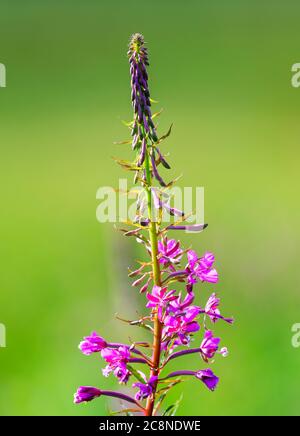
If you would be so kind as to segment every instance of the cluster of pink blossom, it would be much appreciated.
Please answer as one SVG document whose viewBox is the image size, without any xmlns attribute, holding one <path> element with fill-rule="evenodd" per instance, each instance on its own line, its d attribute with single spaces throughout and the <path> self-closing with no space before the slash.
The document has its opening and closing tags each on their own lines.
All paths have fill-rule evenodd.
<svg viewBox="0 0 300 436">
<path fill-rule="evenodd" d="M 218 272 L 213 268 L 214 262 L 214 255 L 210 252 L 199 258 L 195 252 L 191 250 L 187 251 L 187 263 L 184 269 L 175 270 L 174 265 L 176 264 L 178 268 L 185 254 L 177 240 L 164 238 L 158 245 L 160 262 L 165 267 L 162 276 L 167 276 L 162 287 L 154 285 L 151 291 L 146 294 L 146 307 L 156 311 L 160 322 L 163 326 L 161 341 L 161 372 L 169 361 L 188 354 L 198 353 L 204 362 L 208 363 L 214 358 L 216 353 L 226 356 L 228 352 L 226 347 L 220 348 L 220 338 L 214 336 L 213 332 L 206 326 L 206 316 L 214 323 L 220 319 L 232 324 L 232 318 L 228 318 L 221 315 L 219 308 L 220 299 L 213 292 L 203 307 L 194 304 L 195 297 L 194 286 L 197 282 L 217 283 L 218 279 Z M 132 364 L 141 364 L 151 366 L 151 357 L 140 351 L 137 344 L 128 345 L 116 343 L 109 343 L 95 332 L 85 338 L 78 347 L 86 355 L 98 352 L 107 364 L 103 371 L 103 375 L 107 377 L 112 372 L 120 383 L 128 383 L 129 379 L 138 375 L 138 380 L 131 386 L 138 389 L 134 398 L 130 397 L 132 402 L 137 403 L 151 396 L 155 387 L 160 380 L 157 376 L 151 376 L 147 379 L 146 375 L 141 371 L 133 370 Z M 193 375 L 204 383 L 209 390 L 214 390 L 218 383 L 219 379 L 210 368 L 193 371 L 184 369 L 174 372 L 162 377 L 162 381 L 180 376 Z M 80 387 L 75 396 L 75 402 L 89 401 L 101 394 L 92 387 Z M 185 277 L 185 294 L 177 293 L 175 289 L 171 289 L 169 283 L 178 280 L 182 282 Z M 204 327 L 202 340 L 197 347 L 190 347 L 193 337 L 200 329 L 202 323 Z M 120 397 L 118 392 L 110 391 L 111 396 Z M 135 273 L 143 276 L 143 271 L 140 267 Z"/>
</svg>

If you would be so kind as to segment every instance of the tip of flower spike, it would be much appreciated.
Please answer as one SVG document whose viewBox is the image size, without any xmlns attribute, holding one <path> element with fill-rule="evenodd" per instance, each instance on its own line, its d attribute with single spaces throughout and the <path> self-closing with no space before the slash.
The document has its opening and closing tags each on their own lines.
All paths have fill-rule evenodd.
<svg viewBox="0 0 300 436">
<path fill-rule="evenodd" d="M 129 45 L 137 45 L 135 46 L 139 47 L 144 44 L 144 38 L 142 34 L 140 33 L 135 33 L 130 36 L 130 41 Z"/>
<path fill-rule="evenodd" d="M 134 33 L 130 38 L 128 55 L 131 56 L 133 52 L 139 53 L 140 49 L 144 46 L 145 43 L 143 35 L 140 33 Z"/>
</svg>

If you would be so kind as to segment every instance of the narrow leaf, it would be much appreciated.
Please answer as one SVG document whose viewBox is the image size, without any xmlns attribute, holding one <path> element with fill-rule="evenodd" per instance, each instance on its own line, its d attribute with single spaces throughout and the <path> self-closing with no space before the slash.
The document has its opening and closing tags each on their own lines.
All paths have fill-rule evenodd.
<svg viewBox="0 0 300 436">
<path fill-rule="evenodd" d="M 158 144 L 168 137 L 171 133 L 172 128 L 173 124 L 173 122 L 170 126 L 170 127 L 166 134 L 165 134 L 158 139 L 157 144 Z"/>
<path fill-rule="evenodd" d="M 145 384 L 145 381 L 140 374 L 139 371 L 138 371 L 132 367 L 133 366 L 127 364 L 127 367 L 134 377 L 140 382 L 144 384 Z"/>
</svg>

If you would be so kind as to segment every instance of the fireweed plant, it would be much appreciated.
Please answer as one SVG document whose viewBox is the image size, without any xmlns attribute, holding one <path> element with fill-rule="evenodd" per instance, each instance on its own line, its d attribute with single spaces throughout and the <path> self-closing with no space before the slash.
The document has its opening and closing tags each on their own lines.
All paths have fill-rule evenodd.
<svg viewBox="0 0 300 436">
<path fill-rule="evenodd" d="M 112 373 L 121 384 L 130 384 L 136 393 L 131 396 L 121 392 L 104 390 L 90 386 L 80 386 L 74 396 L 74 403 L 87 402 L 101 396 L 113 397 L 122 401 L 122 409 L 118 413 L 123 413 L 150 416 L 157 414 L 175 414 L 177 404 L 171 405 L 163 412 L 161 406 L 168 392 L 176 385 L 188 377 L 196 380 L 213 392 L 220 380 L 208 366 L 212 363 L 216 353 L 227 356 L 227 347 L 220 348 L 220 337 L 215 337 L 211 328 L 219 319 L 231 324 L 233 319 L 222 316 L 219 309 L 220 300 L 214 292 L 202 307 L 194 304 L 195 297 L 194 288 L 206 282 L 214 284 L 218 282 L 218 274 L 214 266 L 215 257 L 210 251 L 201 256 L 191 249 L 184 249 L 179 241 L 168 238 L 168 232 L 182 230 L 199 232 L 206 228 L 205 224 L 185 224 L 187 220 L 184 212 L 170 206 L 167 191 L 175 182 L 166 183 L 160 174 L 159 168 L 170 169 L 169 165 L 160 149 L 160 143 L 169 136 L 171 128 L 164 136 L 158 137 L 154 120 L 160 113 L 152 114 L 147 71 L 148 55 L 143 36 L 137 33 L 131 37 L 128 54 L 130 66 L 131 84 L 131 97 L 133 109 L 133 121 L 127 124 L 131 131 L 132 140 L 123 143 L 130 143 L 135 154 L 134 162 L 117 160 L 121 166 L 135 173 L 134 182 L 142 184 L 144 196 L 139 195 L 137 199 L 137 211 L 135 221 L 127 224 L 132 228 L 121 229 L 126 236 L 132 236 L 145 247 L 149 260 L 139 262 L 138 268 L 129 272 L 129 277 L 134 279 L 132 286 L 139 288 L 140 293 L 144 295 L 148 314 L 135 321 L 125 321 L 130 324 L 142 327 L 150 331 L 153 340 L 128 344 L 110 342 L 93 332 L 80 343 L 79 348 L 86 356 L 97 352 L 107 364 L 102 371 L 106 378 Z M 199 370 L 184 369 L 168 372 L 168 363 L 177 360 L 180 365 L 180 356 L 195 355 L 194 360 L 199 360 Z M 162 222 L 162 211 L 167 211 L 176 221 L 164 228 Z M 182 288 L 179 293 L 171 287 L 173 283 Z M 202 331 L 201 338 L 196 340 L 194 335 Z M 142 372 L 136 368 L 136 364 L 144 368 Z"/>
</svg>

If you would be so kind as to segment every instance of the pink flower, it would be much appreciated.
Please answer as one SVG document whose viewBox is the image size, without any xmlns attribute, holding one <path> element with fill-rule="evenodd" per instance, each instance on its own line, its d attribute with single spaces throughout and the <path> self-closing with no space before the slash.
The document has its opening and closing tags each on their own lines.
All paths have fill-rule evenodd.
<svg viewBox="0 0 300 436">
<path fill-rule="evenodd" d="M 80 386 L 74 396 L 74 403 L 77 404 L 90 401 L 97 397 L 101 396 L 102 391 L 97 388 L 90 386 Z"/>
<path fill-rule="evenodd" d="M 166 378 L 176 377 L 181 376 L 194 376 L 198 379 L 202 381 L 209 389 L 213 391 L 216 387 L 219 381 L 219 378 L 213 373 L 211 369 L 206 369 L 197 371 L 187 370 L 183 370 L 175 371 L 167 375 Z"/>
<path fill-rule="evenodd" d="M 218 308 L 220 301 L 220 299 L 216 297 L 216 295 L 214 292 L 209 298 L 206 304 L 205 309 L 205 313 L 208 314 L 212 322 L 216 322 L 220 315 L 220 312 Z"/>
<path fill-rule="evenodd" d="M 179 263 L 182 257 L 182 251 L 180 248 L 180 242 L 173 239 L 167 240 L 169 239 L 165 238 L 158 242 L 158 250 L 161 256 L 159 260 L 161 264 L 175 263 Z"/>
<path fill-rule="evenodd" d="M 182 301 L 181 292 L 177 298 L 170 302 L 167 309 L 168 313 L 171 312 L 177 313 L 179 312 L 183 312 L 189 305 L 193 303 L 195 297 L 193 292 L 191 291 L 186 294 L 186 295 L 184 299 Z"/>
<path fill-rule="evenodd" d="M 195 306 L 190 306 L 185 311 L 184 315 L 166 316 L 164 323 L 164 334 L 176 338 L 175 344 L 180 345 L 185 345 L 189 344 L 190 340 L 189 334 L 198 331 L 200 327 L 197 321 L 194 320 L 200 312 L 199 308 Z"/>
<path fill-rule="evenodd" d="M 215 259 L 214 254 L 209 252 L 207 252 L 201 259 L 200 257 L 199 264 L 202 269 L 207 269 L 212 267 L 214 263 Z"/>
<path fill-rule="evenodd" d="M 189 250 L 187 254 L 188 260 L 187 270 L 189 274 L 188 279 L 189 283 L 195 283 L 199 280 L 208 282 L 212 283 L 216 283 L 218 280 L 218 274 L 216 270 L 212 268 L 215 259 L 213 254 L 209 252 L 205 253 L 203 257 L 199 258 L 194 250 Z"/>
<path fill-rule="evenodd" d="M 143 373 L 142 374 L 139 370 L 140 376 L 144 379 L 145 383 L 137 382 L 132 385 L 132 387 L 138 387 L 139 391 L 136 393 L 135 398 L 138 401 L 148 398 L 153 392 L 157 383 L 158 376 L 151 376 L 148 381 L 146 377 Z"/>
<path fill-rule="evenodd" d="M 99 352 L 103 349 L 107 347 L 107 342 L 95 332 L 92 332 L 90 336 L 88 336 L 84 337 L 84 341 L 80 342 L 79 347 L 83 354 L 88 355 L 93 354 L 91 353 Z"/>
<path fill-rule="evenodd" d="M 233 323 L 233 319 L 224 317 L 220 314 L 220 310 L 218 308 L 220 301 L 219 297 L 218 299 L 215 293 L 213 293 L 209 298 L 207 302 L 204 310 L 201 310 L 201 313 L 206 313 L 214 324 L 218 319 L 222 319 L 227 322 L 231 324 Z"/>
<path fill-rule="evenodd" d="M 206 362 L 209 358 L 213 358 L 218 349 L 220 338 L 214 337 L 213 336 L 213 332 L 209 330 L 208 329 L 205 333 L 204 338 L 200 346 L 200 351 L 203 358 Z"/>
<path fill-rule="evenodd" d="M 208 369 L 197 371 L 199 372 L 196 372 L 195 376 L 205 384 L 211 391 L 215 390 L 216 387 L 219 381 L 219 378 L 216 376 L 215 375 L 212 370 L 208 368 Z"/>
<path fill-rule="evenodd" d="M 146 306 L 148 308 L 158 307 L 158 315 L 160 320 L 162 320 L 162 311 L 168 304 L 170 302 L 178 298 L 173 294 L 177 291 L 173 290 L 167 291 L 167 287 L 162 288 L 158 286 L 154 286 L 151 294 L 147 293 L 147 296 L 148 302 Z"/>
<path fill-rule="evenodd" d="M 130 352 L 128 348 L 129 347 L 121 346 L 118 349 L 106 348 L 101 351 L 101 356 L 108 364 L 102 371 L 104 376 L 107 377 L 112 371 L 115 376 L 119 379 L 120 383 L 127 383 L 129 378 L 130 374 L 126 366 L 130 358 Z"/>
</svg>

